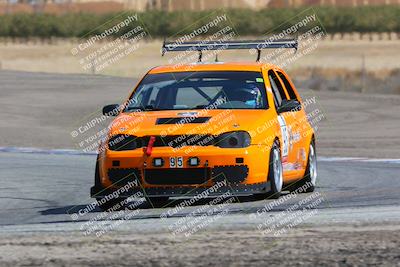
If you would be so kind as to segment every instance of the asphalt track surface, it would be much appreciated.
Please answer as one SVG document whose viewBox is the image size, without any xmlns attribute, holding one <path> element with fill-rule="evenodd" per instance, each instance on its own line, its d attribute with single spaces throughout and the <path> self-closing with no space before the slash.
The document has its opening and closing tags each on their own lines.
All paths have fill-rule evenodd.
<svg viewBox="0 0 400 267">
<path fill-rule="evenodd" d="M 92 185 L 95 165 L 95 155 L 84 155 L 64 153 L 55 154 L 41 153 L 0 152 L 0 232 L 17 231 L 35 231 L 80 229 L 76 222 L 84 222 L 100 213 L 97 209 L 83 216 L 73 219 L 71 214 L 77 213 L 93 201 L 89 196 L 89 190 Z M 315 207 L 319 212 L 318 216 L 309 219 L 308 222 L 318 224 L 338 222 L 342 221 L 354 223 L 371 222 L 400 221 L 400 209 L 398 205 L 400 201 L 400 167 L 399 160 L 371 160 L 332 158 L 320 158 L 318 165 L 318 186 L 316 191 L 323 200 Z M 229 213 L 223 218 L 224 226 L 243 227 L 248 223 L 251 217 L 273 200 L 263 200 L 255 201 L 251 198 L 244 197 L 229 205 Z M 153 209 L 145 203 L 141 204 L 136 215 L 129 219 L 128 225 L 132 225 L 141 231 L 155 231 L 162 226 L 162 220 L 158 216 L 169 209 L 173 209 L 181 200 L 177 200 L 174 204 L 163 208 Z M 311 195 L 311 193 L 298 195 L 295 199 L 289 199 L 274 207 L 268 212 L 268 216 L 273 216 L 279 212 L 283 211 L 295 203 Z M 200 202 L 173 215 L 172 221 L 184 216 L 205 204 Z"/>
</svg>

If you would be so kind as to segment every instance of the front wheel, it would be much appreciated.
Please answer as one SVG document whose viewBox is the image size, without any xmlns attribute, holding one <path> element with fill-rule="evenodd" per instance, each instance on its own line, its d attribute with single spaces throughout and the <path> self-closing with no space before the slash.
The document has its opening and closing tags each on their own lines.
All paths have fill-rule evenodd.
<svg viewBox="0 0 400 267">
<path fill-rule="evenodd" d="M 270 153 L 269 165 L 268 178 L 267 180 L 270 182 L 271 187 L 271 191 L 267 193 L 261 194 L 257 194 L 255 195 L 256 199 L 262 199 L 266 198 L 277 199 L 280 197 L 283 185 L 283 170 L 279 145 L 276 141 L 272 147 Z"/>
</svg>

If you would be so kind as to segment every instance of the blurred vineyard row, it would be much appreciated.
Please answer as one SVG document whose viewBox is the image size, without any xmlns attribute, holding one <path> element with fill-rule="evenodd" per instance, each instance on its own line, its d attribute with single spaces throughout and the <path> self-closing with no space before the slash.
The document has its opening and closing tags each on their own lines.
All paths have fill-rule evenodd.
<svg viewBox="0 0 400 267">
<path fill-rule="evenodd" d="M 329 34 L 338 33 L 344 34 L 353 32 L 366 33 L 376 33 L 389 32 L 400 33 L 400 6 L 364 6 L 362 7 L 317 7 L 305 9 L 288 8 L 280 9 L 268 9 L 256 11 L 243 9 L 207 11 L 196 12 L 192 11 L 179 11 L 173 12 L 149 11 L 138 14 L 139 20 L 132 23 L 111 35 L 113 37 L 118 37 L 139 25 L 144 26 L 150 37 L 168 37 L 187 34 L 204 25 L 219 15 L 227 14 L 228 20 L 218 24 L 217 27 L 211 27 L 207 34 L 211 34 L 228 25 L 232 27 L 238 35 L 262 35 L 283 30 L 289 27 L 308 15 L 316 14 L 319 21 L 307 26 L 321 25 Z M 128 16 L 135 13 L 130 12 L 102 14 L 104 15 L 86 13 L 57 15 L 43 14 L 16 14 L 0 16 L 0 36 L 21 38 L 38 37 L 42 38 L 57 37 L 87 37 L 99 34 L 122 21 Z M 305 31 L 309 27 L 305 27 L 300 30 Z"/>
</svg>

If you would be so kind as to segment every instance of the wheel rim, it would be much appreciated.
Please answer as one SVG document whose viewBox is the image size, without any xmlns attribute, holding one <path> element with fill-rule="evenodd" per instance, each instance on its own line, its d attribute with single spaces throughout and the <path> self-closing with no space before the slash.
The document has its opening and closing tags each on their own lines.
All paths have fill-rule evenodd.
<svg viewBox="0 0 400 267">
<path fill-rule="evenodd" d="M 310 145 L 309 158 L 309 170 L 310 180 L 313 186 L 314 185 L 315 187 L 317 176 L 317 168 L 316 164 L 317 164 L 316 160 L 316 156 L 314 148 L 312 144 Z"/>
<path fill-rule="evenodd" d="M 275 187 L 277 192 L 280 192 L 282 190 L 283 182 L 282 166 L 281 162 L 280 155 L 277 149 L 274 149 L 273 155 L 274 155 L 273 163 L 274 175 L 274 181 Z"/>
</svg>

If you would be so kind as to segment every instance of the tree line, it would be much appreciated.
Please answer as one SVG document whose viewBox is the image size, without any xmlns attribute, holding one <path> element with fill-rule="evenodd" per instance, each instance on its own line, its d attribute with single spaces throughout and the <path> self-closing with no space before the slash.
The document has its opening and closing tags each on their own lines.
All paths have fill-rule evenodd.
<svg viewBox="0 0 400 267">
<path fill-rule="evenodd" d="M 328 34 L 357 32 L 364 33 L 400 32 L 400 6 L 364 6 L 362 7 L 315 7 L 306 9 L 286 8 L 280 9 L 246 10 L 242 9 L 206 11 L 179 11 L 167 13 L 160 11 L 149 11 L 138 14 L 138 20 L 111 33 L 109 37 L 113 38 L 121 36 L 141 24 L 151 37 L 171 37 L 189 34 L 205 25 L 215 17 L 226 13 L 226 20 L 208 29 L 206 34 L 212 34 L 230 25 L 239 36 L 256 36 L 281 32 L 292 25 L 313 14 L 317 14 L 317 20 L 298 30 L 305 31 L 315 25 L 320 25 Z M 0 36 L 22 38 L 37 37 L 41 38 L 60 37 L 67 38 L 71 37 L 84 38 L 100 34 L 116 25 L 130 15 L 134 15 L 133 10 L 121 13 L 98 14 L 84 13 L 70 13 L 62 15 L 38 14 L 8 14 L 0 16 Z"/>
</svg>

